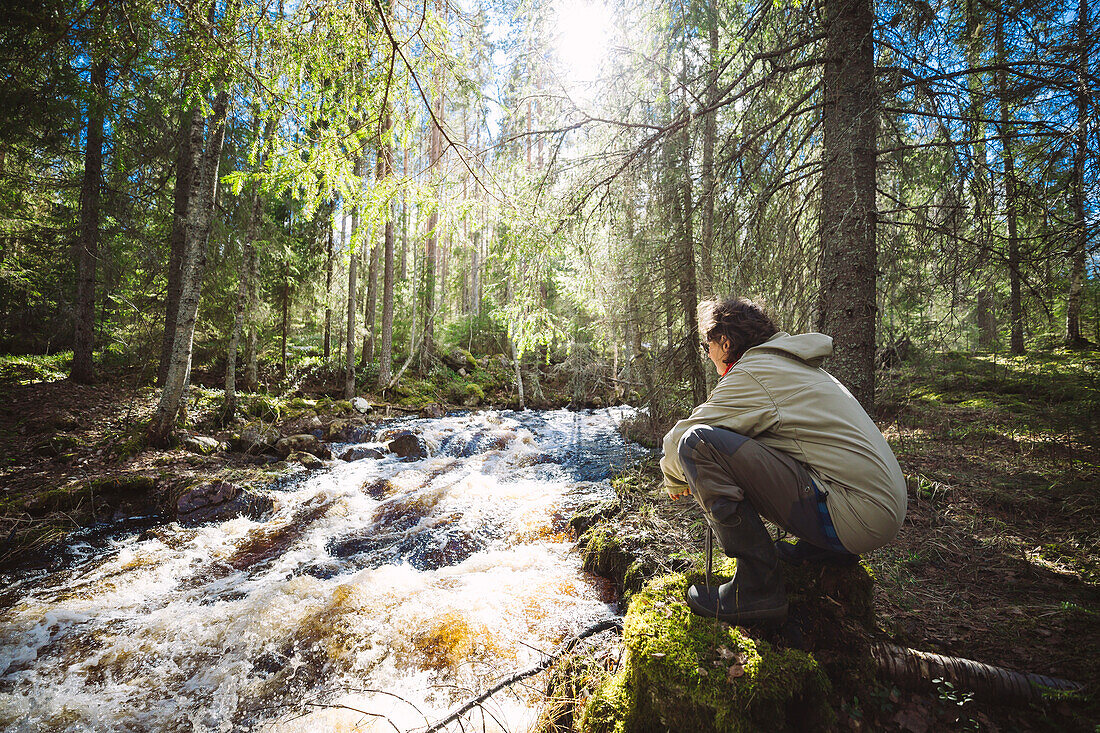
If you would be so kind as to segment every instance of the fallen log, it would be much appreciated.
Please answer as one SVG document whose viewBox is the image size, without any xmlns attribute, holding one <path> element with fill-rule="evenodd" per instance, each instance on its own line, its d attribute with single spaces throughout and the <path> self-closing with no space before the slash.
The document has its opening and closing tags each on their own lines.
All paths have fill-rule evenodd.
<svg viewBox="0 0 1100 733">
<path fill-rule="evenodd" d="M 939 679 L 952 684 L 956 689 L 971 692 L 979 698 L 1004 702 L 1026 702 L 1039 700 L 1046 691 L 1081 692 L 1085 685 L 1072 681 L 1031 673 L 1024 673 L 968 659 L 931 653 L 880 642 L 871 644 L 871 653 L 879 670 L 893 682 L 906 689 L 926 690 L 934 687 L 933 680 Z"/>
</svg>

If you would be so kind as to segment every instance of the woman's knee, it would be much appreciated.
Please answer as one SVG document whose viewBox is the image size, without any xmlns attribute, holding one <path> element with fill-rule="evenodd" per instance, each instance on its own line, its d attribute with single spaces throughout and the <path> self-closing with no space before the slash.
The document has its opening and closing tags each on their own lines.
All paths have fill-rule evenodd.
<svg viewBox="0 0 1100 733">
<path fill-rule="evenodd" d="M 681 436 L 678 446 L 678 454 L 682 460 L 686 459 L 693 460 L 698 444 L 705 443 L 718 451 L 727 455 L 733 455 L 749 438 L 738 433 L 727 429 L 708 425 L 695 425 L 690 428 Z"/>
</svg>

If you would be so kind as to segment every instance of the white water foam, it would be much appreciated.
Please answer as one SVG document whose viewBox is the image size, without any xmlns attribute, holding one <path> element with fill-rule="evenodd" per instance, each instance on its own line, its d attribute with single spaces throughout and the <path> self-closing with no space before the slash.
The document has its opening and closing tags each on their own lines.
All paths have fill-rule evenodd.
<svg viewBox="0 0 1100 733">
<path fill-rule="evenodd" d="M 25 596 L 0 620 L 0 726 L 13 731 L 72 730 L 414 730 L 514 670 L 529 666 L 579 628 L 613 614 L 603 582 L 585 575 L 563 519 L 574 506 L 609 496 L 607 461 L 623 461 L 627 451 L 614 427 L 628 408 L 600 412 L 482 413 L 431 420 L 399 420 L 384 427 L 418 429 L 434 455 L 407 463 L 392 456 L 331 465 L 280 493 L 277 512 L 264 523 L 241 518 L 197 528 L 162 527 L 146 539 L 125 538 L 78 568 L 24 581 Z M 534 721 L 538 696 L 518 687 L 497 695 L 469 720 L 487 730 L 525 731 Z"/>
</svg>

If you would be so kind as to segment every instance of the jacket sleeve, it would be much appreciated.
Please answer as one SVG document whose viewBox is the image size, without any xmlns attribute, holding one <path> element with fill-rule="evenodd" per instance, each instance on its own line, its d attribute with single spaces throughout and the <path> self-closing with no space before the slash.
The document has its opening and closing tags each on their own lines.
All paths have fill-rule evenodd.
<svg viewBox="0 0 1100 733">
<path fill-rule="evenodd" d="M 706 425 L 725 428 L 749 437 L 753 437 L 773 426 L 779 419 L 773 400 L 757 379 L 747 372 L 736 367 L 723 378 L 713 391 L 707 401 L 696 407 L 688 417 L 680 421 L 665 435 L 663 443 L 663 455 L 660 464 L 665 480 L 666 487 L 679 489 L 686 485 L 686 480 L 678 453 L 678 447 L 681 439 L 688 430 L 697 425 Z"/>
</svg>

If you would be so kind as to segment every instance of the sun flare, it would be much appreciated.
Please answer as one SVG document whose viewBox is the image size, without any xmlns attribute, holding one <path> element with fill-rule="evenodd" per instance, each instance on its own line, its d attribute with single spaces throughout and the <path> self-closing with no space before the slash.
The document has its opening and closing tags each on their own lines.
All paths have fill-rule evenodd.
<svg viewBox="0 0 1100 733">
<path fill-rule="evenodd" d="M 602 62 L 606 59 L 611 43 L 613 28 L 611 10 L 604 3 L 582 0 L 560 0 L 555 7 L 555 47 L 558 58 L 569 81 L 574 84 L 592 82 L 599 74 Z"/>
</svg>

